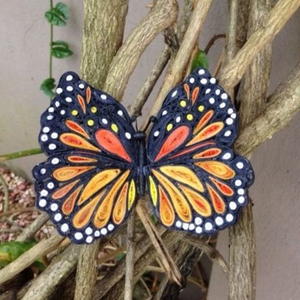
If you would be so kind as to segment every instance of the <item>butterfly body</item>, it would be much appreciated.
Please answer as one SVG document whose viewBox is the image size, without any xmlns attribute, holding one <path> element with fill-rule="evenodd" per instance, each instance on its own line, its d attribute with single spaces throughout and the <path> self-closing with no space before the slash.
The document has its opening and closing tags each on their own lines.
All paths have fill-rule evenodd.
<svg viewBox="0 0 300 300">
<path fill-rule="evenodd" d="M 32 172 L 36 180 L 37 206 L 48 213 L 61 234 L 66 236 L 76 243 L 90 243 L 95 239 L 113 232 L 124 223 L 139 197 L 149 194 L 154 213 L 165 227 L 197 234 L 211 234 L 232 224 L 236 221 L 240 207 L 247 204 L 247 188 L 253 183 L 254 173 L 248 160 L 234 153 L 231 147 L 237 135 L 237 117 L 235 109 L 227 94 L 206 69 L 198 69 L 187 77 L 184 82 L 171 90 L 156 117 L 152 117 L 149 133 L 137 131 L 132 125 L 133 120 L 122 105 L 106 93 L 93 88 L 73 72 L 67 72 L 61 78 L 56 96 L 49 107 L 42 115 L 39 139 L 42 149 L 49 157 L 47 161 L 36 166 Z"/>
</svg>

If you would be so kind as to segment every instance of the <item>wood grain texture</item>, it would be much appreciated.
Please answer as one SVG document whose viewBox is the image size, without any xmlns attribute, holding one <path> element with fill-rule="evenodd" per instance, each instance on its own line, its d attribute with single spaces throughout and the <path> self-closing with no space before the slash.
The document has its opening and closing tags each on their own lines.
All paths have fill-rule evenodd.
<svg viewBox="0 0 300 300">
<path fill-rule="evenodd" d="M 17 238 L 16 241 L 20 241 L 21 242 L 31 239 L 40 228 L 49 220 L 49 216 L 45 213 L 44 212 L 34 220 L 30 225 L 25 228 Z"/>
<path fill-rule="evenodd" d="M 285 82 L 279 85 L 279 86 L 268 100 L 266 108 L 256 119 L 243 129 L 235 144 L 235 148 L 237 152 L 243 155 L 249 155 L 258 146 L 266 140 L 271 138 L 276 132 L 285 127 L 300 109 L 300 64 L 298 64 Z"/>
<path fill-rule="evenodd" d="M 224 67 L 220 74 L 220 83 L 226 90 L 231 88 L 235 86 L 241 79 L 245 72 L 256 55 L 268 44 L 273 40 L 276 35 L 300 6 L 300 0 L 279 0 L 272 10 L 269 13 L 264 24 L 257 29 L 249 38 L 246 43 L 233 59 L 230 64 Z"/>
<path fill-rule="evenodd" d="M 80 245 L 70 245 L 66 250 L 56 257 L 53 260 L 46 270 L 35 279 L 26 293 L 22 299 L 23 300 L 43 300 L 48 299 L 58 286 L 62 282 L 70 275 L 75 268 L 77 263 L 80 249 Z"/>
<path fill-rule="evenodd" d="M 181 80 L 183 76 L 191 54 L 195 46 L 195 44 L 199 36 L 201 29 L 210 7 L 212 3 L 212 0 L 204 0 L 200 1 L 197 1 L 197 3 L 192 14 L 189 25 L 185 33 L 181 44 L 173 63 L 170 68 L 167 72 L 163 85 L 155 102 L 150 112 L 150 115 L 156 115 L 162 104 L 168 92 L 172 88 Z"/>
<path fill-rule="evenodd" d="M 252 205 L 251 198 L 249 203 L 246 207 L 242 209 L 238 220 L 234 227 L 229 228 L 229 264 L 230 268 L 229 277 L 229 300 L 255 299 L 256 295 L 256 244 Z M 243 78 L 238 96 L 240 104 L 240 127 L 243 128 L 252 121 L 263 111 L 265 107 L 270 76 L 271 62 L 271 44 L 269 44 L 254 58 Z M 247 33 L 248 37 L 263 24 L 267 15 L 271 8 L 270 0 L 250 0 L 250 10 L 248 28 Z"/>
<path fill-rule="evenodd" d="M 41 241 L 37 244 L 21 255 L 15 260 L 0 270 L 0 284 L 1 284 L 11 279 L 26 268 L 33 264 L 37 259 L 41 257 L 54 250 L 57 245 L 65 238 L 58 235 L 54 235 L 49 238 Z"/>
<path fill-rule="evenodd" d="M 132 212 L 127 221 L 127 235 L 126 256 L 125 277 L 125 285 L 124 296 L 124 300 L 131 300 L 133 296 L 133 290 L 134 286 L 133 279 L 134 267 L 135 245 L 134 237 L 135 229 L 135 211 L 132 211 Z"/>
<path fill-rule="evenodd" d="M 176 19 L 177 15 L 177 2 L 174 0 L 157 0 L 147 16 L 142 21 L 131 33 L 117 53 L 113 60 L 108 72 L 107 79 L 104 86 L 104 90 L 118 100 L 122 98 L 125 89 L 129 79 L 145 49 L 158 34 L 173 23 Z"/>
<path fill-rule="evenodd" d="M 84 79 L 98 88 L 102 88 L 108 71 L 113 58 L 121 45 L 123 38 L 126 17 L 128 6 L 128 0 L 96 1 L 84 1 L 84 18 L 83 37 L 82 42 L 83 48 L 81 60 L 81 74 Z M 80 300 L 82 299 L 89 300 L 93 299 L 94 289 L 97 277 L 97 268 L 96 259 L 99 249 L 100 240 L 96 240 L 93 244 L 82 246 L 79 257 L 76 275 L 76 286 L 74 300 Z"/>
<path fill-rule="evenodd" d="M 83 79 L 96 88 L 102 88 L 106 78 L 109 67 L 113 58 L 121 44 L 123 39 L 123 33 L 128 7 L 128 0 L 112 0 L 108 1 L 88 0 L 84 0 L 84 19 L 82 43 L 81 64 L 80 68 Z"/>
</svg>

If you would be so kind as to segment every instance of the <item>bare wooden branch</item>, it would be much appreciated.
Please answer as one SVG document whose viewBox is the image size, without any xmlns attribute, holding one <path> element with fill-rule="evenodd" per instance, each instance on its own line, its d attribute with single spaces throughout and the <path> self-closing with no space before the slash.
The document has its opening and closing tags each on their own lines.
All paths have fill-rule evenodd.
<svg viewBox="0 0 300 300">
<path fill-rule="evenodd" d="M 256 257 L 256 245 L 252 205 L 251 200 L 247 207 L 243 208 L 236 224 L 229 229 L 229 261 L 230 265 L 229 282 L 229 299 L 233 300 L 246 299 L 255 299 Z M 254 58 L 242 81 L 238 96 L 240 104 L 240 124 L 241 128 L 245 127 L 251 121 L 263 110 L 265 106 L 269 80 L 270 76 L 271 58 L 271 44 L 269 44 Z M 269 0 L 250 0 L 250 11 L 248 27 L 248 36 L 250 36 L 264 21 L 271 7 Z"/>
<path fill-rule="evenodd" d="M 262 112 L 265 107 L 268 89 L 271 66 L 271 55 L 272 45 L 268 44 L 253 60 L 242 81 L 238 97 L 238 101 L 240 102 L 239 120 L 240 120 L 239 124 L 241 128 L 243 128 Z M 271 9 L 270 0 L 250 0 L 250 12 L 248 34 L 249 37 L 263 22 L 266 16 Z"/>
<path fill-rule="evenodd" d="M 238 51 L 245 43 L 247 39 L 248 26 L 248 22 L 250 6 L 250 0 L 240 0 L 238 4 L 238 12 L 237 23 L 238 25 L 236 31 L 236 50 Z"/>
<path fill-rule="evenodd" d="M 16 241 L 21 241 L 19 242 L 25 241 L 33 237 L 38 230 L 49 220 L 49 216 L 45 213 L 43 213 L 35 219 L 32 223 L 25 228 L 17 238 Z"/>
<path fill-rule="evenodd" d="M 109 273 L 107 277 L 97 283 L 97 288 L 95 292 L 95 299 L 122 299 L 124 291 L 124 263 L 120 263 L 114 272 Z M 142 238 L 137 244 L 136 249 L 135 261 L 134 274 L 134 278 L 133 280 L 135 284 L 141 276 L 145 271 L 145 267 L 150 264 L 154 261 L 157 255 L 156 249 L 152 246 L 150 241 L 146 238 Z M 170 249 L 174 246 L 176 233 L 164 230 L 159 233 L 165 232 L 162 235 L 162 236 L 166 245 L 168 245 L 168 249 Z"/>
<path fill-rule="evenodd" d="M 83 79 L 93 84 L 98 88 L 102 88 L 112 60 L 119 48 L 123 39 L 125 21 L 128 5 L 128 0 L 123 0 L 101 1 L 93 0 L 95 1 L 85 1 L 84 10 L 83 49 L 81 60 L 81 70 Z M 97 276 L 96 257 L 98 253 L 100 240 L 96 240 L 92 245 L 84 245 L 81 250 L 76 275 L 76 286 L 74 299 L 78 300 L 82 299 L 89 300 L 93 299 L 93 291 Z"/>
<path fill-rule="evenodd" d="M 189 25 L 184 36 L 183 40 L 179 49 L 172 65 L 168 71 L 162 87 L 158 96 L 150 112 L 150 115 L 155 115 L 160 108 L 165 97 L 171 88 L 173 87 L 182 79 L 192 51 L 193 51 L 201 29 L 207 14 L 212 3 L 212 0 L 201 0 L 203 1 L 198 1 L 193 12 Z"/>
<path fill-rule="evenodd" d="M 134 285 L 133 280 L 134 264 L 135 242 L 134 240 L 135 212 L 132 212 L 132 214 L 129 218 L 127 222 L 127 241 L 126 260 L 125 279 L 125 283 L 124 300 L 132 300 L 133 291 Z"/>
<path fill-rule="evenodd" d="M 211 260 L 219 265 L 225 274 L 229 274 L 229 268 L 228 264 L 220 252 L 216 249 L 208 244 L 207 240 L 202 239 L 191 235 L 184 235 L 184 241 L 202 250 Z"/>
<path fill-rule="evenodd" d="M 175 282 L 179 285 L 181 285 L 181 280 L 182 280 L 180 272 L 168 251 L 166 245 L 165 245 L 151 220 L 151 219 L 141 199 L 136 208 L 137 213 L 143 224 L 147 232 L 152 243 L 157 251 L 159 259 L 169 278 Z"/>
<path fill-rule="evenodd" d="M 25 269 L 34 263 L 34 261 L 52 251 L 65 237 L 54 235 L 48 239 L 41 241 L 37 244 L 24 253 L 15 260 L 2 269 L 0 271 L 0 285 L 7 281 L 11 279 Z"/>
<path fill-rule="evenodd" d="M 96 259 L 98 254 L 99 246 L 99 240 L 90 245 L 85 245 L 81 246 L 76 275 L 76 286 L 74 299 L 77 300 L 85 299 L 88 300 L 93 299 L 94 289 L 97 277 L 97 263 Z"/>
<path fill-rule="evenodd" d="M 232 59 L 235 56 L 237 48 L 236 45 L 236 38 L 237 30 L 238 24 L 237 26 L 238 13 L 239 1 L 237 0 L 230 0 L 229 3 L 229 22 L 227 34 L 226 39 L 226 59 L 225 63 L 228 64 Z"/>
<path fill-rule="evenodd" d="M 258 146 L 271 137 L 278 131 L 286 126 L 289 122 L 300 109 L 300 89 L 299 85 L 300 77 L 300 63 L 297 66 L 285 82 L 280 85 L 269 99 L 269 103 L 263 113 L 247 126 L 242 131 L 235 144 L 236 151 L 244 155 L 248 155 Z"/>
<path fill-rule="evenodd" d="M 61 283 L 70 275 L 75 268 L 77 263 L 80 249 L 80 245 L 71 245 L 62 253 L 53 259 L 51 263 L 44 272 L 39 275 L 32 283 L 30 287 L 22 299 L 23 300 L 41 300 L 48 299 L 59 285 Z"/>
<path fill-rule="evenodd" d="M 130 76 L 138 62 L 140 57 L 146 48 L 155 37 L 159 33 L 172 24 L 176 20 L 177 14 L 177 2 L 174 0 L 157 0 L 150 12 L 136 28 L 135 28 L 119 50 L 113 60 L 108 73 L 104 88 L 104 90 L 113 96 L 117 99 L 121 99 Z"/>
<path fill-rule="evenodd" d="M 98 88 L 102 88 L 106 78 L 108 68 L 117 50 L 120 46 L 123 38 L 123 30 L 128 7 L 128 0 L 112 0 L 108 1 L 88 0 L 84 0 L 84 19 L 82 45 L 81 64 L 81 74 L 84 74 L 84 79 L 92 85 Z"/>
<path fill-rule="evenodd" d="M 268 17 L 262 26 L 252 34 L 246 43 L 233 59 L 230 64 L 226 66 L 221 72 L 220 77 L 220 82 L 223 87 L 227 90 L 233 87 L 239 82 L 243 75 L 255 56 L 268 44 L 272 41 L 278 32 L 279 32 L 289 19 L 300 6 L 300 0 L 279 0 L 275 6 L 270 12 Z"/>
<path fill-rule="evenodd" d="M 129 108 L 130 113 L 133 118 L 135 118 L 141 115 L 141 112 L 144 105 L 152 91 L 155 85 L 163 70 L 167 64 L 170 57 L 170 51 L 169 46 L 165 46 L 164 50 L 163 51 L 158 58 L 151 72 L 147 78 L 141 89 L 140 89 L 136 98 L 134 102 Z"/>
</svg>

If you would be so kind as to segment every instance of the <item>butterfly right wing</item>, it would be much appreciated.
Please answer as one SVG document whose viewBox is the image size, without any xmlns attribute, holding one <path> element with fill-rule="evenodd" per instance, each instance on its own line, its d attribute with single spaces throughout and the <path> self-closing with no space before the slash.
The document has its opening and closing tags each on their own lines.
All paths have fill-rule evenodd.
<svg viewBox="0 0 300 300">
<path fill-rule="evenodd" d="M 210 76 L 209 71 L 202 69 L 198 69 L 188 76 L 184 82 L 171 90 L 166 98 L 149 134 L 147 152 L 149 163 L 148 188 L 154 208 L 156 214 L 163 224 L 169 228 L 202 234 L 212 234 L 221 229 L 233 224 L 237 219 L 239 208 L 247 203 L 247 189 L 253 182 L 254 174 L 249 161 L 235 153 L 230 147 L 237 135 L 237 115 L 234 107 L 226 92 L 216 83 L 216 79 Z"/>
</svg>

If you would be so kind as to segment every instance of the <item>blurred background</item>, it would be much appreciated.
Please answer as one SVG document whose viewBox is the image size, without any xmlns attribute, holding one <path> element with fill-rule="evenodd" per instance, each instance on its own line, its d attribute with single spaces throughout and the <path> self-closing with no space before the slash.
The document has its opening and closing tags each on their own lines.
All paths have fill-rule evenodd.
<svg viewBox="0 0 300 300">
<path fill-rule="evenodd" d="M 256 174 L 256 183 L 251 189 L 251 196 L 254 202 L 254 212 L 257 243 L 257 300 L 270 299 L 274 300 L 291 299 L 299 299 L 300 294 L 300 120 L 298 114 L 287 128 L 283 130 L 259 148 L 251 158 Z M 0 154 L 38 147 L 37 139 L 40 115 L 49 104 L 49 98 L 38 89 L 42 81 L 48 76 L 49 38 L 49 26 L 43 16 L 49 5 L 47 1 L 25 1 L 12 0 L 1 2 L 0 35 L 0 88 L 1 92 L 0 127 Z M 278 35 L 273 44 L 272 70 L 270 92 L 285 79 L 300 59 L 300 12 L 298 11 Z M 54 59 L 54 76 L 57 80 L 63 72 L 69 70 L 79 71 L 82 23 L 82 1 L 65 1 L 72 11 L 67 27 L 54 27 L 55 40 L 67 40 L 74 53 L 71 57 L 62 60 Z M 160 35 L 148 48 L 130 80 L 123 102 L 127 107 L 134 98 L 163 47 L 163 39 Z M 227 1 L 217 0 L 211 9 L 199 41 L 200 47 L 204 48 L 212 36 L 216 34 L 225 33 L 227 26 Z M 208 300 L 227 299 L 227 279 L 217 265 L 212 270 Z M 131 0 L 127 20 L 126 35 L 141 20 L 148 10 L 148 1 Z M 42 154 L 11 161 L 6 165 L 31 179 L 31 170 L 34 165 L 44 159 Z M 209 54 L 210 69 L 213 70 L 224 42 L 220 40 L 214 45 Z M 223 231 L 218 241 L 218 249 L 227 257 L 228 248 L 227 231 Z M 200 299 L 198 294 L 191 290 L 182 295 L 182 299 Z M 151 104 L 151 99 L 143 110 L 145 116 Z M 152 100 L 157 93 L 156 89 L 151 96 Z"/>
</svg>

